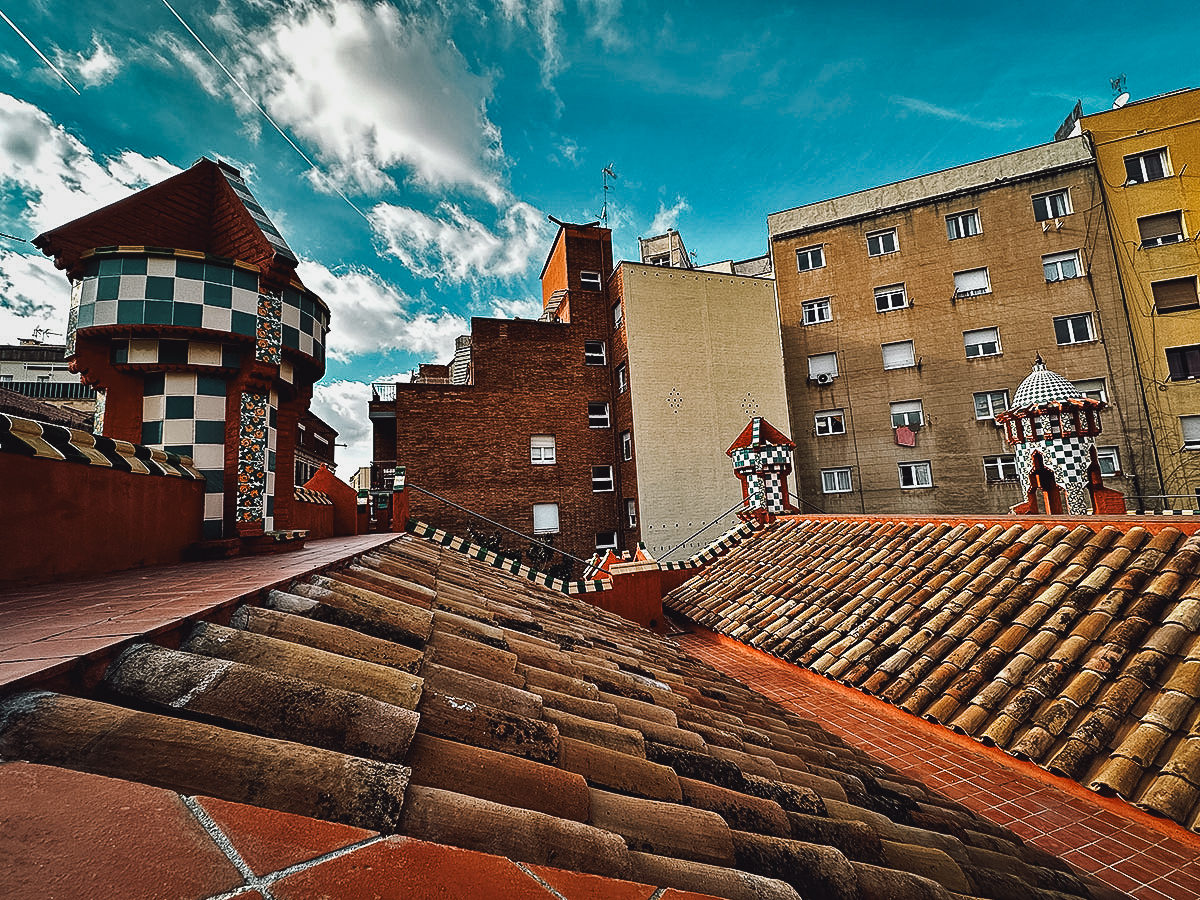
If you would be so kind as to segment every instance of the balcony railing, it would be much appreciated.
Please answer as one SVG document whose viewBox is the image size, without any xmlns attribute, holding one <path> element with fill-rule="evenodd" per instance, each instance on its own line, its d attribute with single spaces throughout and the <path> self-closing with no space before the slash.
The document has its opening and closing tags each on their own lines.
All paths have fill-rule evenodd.
<svg viewBox="0 0 1200 900">
<path fill-rule="evenodd" d="M 31 398 L 51 400 L 92 400 L 96 398 L 95 389 L 83 383 L 47 381 L 0 381 L 0 389 L 7 389 Z"/>
<path fill-rule="evenodd" d="M 396 398 L 396 384 L 393 382 L 377 383 L 372 384 L 372 402 L 394 402 Z"/>
</svg>

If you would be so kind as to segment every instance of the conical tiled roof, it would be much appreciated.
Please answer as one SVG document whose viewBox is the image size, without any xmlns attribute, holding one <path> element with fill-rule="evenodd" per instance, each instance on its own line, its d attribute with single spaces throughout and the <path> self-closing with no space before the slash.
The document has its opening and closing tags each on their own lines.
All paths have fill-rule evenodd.
<svg viewBox="0 0 1200 900">
<path fill-rule="evenodd" d="M 1011 409 L 1019 409 L 1042 403 L 1083 398 L 1082 392 L 1069 380 L 1047 368 L 1039 355 L 1029 376 L 1024 379 L 1015 393 Z"/>
</svg>

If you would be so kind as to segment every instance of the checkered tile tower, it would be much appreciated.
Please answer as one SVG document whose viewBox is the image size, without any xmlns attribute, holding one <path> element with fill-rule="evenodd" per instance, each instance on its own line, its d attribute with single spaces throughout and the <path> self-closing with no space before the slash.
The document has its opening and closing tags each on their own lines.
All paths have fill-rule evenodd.
<svg viewBox="0 0 1200 900">
<path fill-rule="evenodd" d="M 296 423 L 312 397 L 312 386 L 323 374 L 329 310 L 322 300 L 304 287 L 295 274 L 297 259 L 234 167 L 203 158 L 187 170 L 119 202 L 40 235 L 33 242 L 67 274 L 72 286 L 66 350 L 73 369 L 98 390 L 96 433 L 189 457 L 206 479 L 204 538 L 248 537 L 291 526 Z"/>
<path fill-rule="evenodd" d="M 788 493 L 787 478 L 792 469 L 792 452 L 795 444 L 761 417 L 754 417 L 726 452 L 732 459 L 735 473 L 742 482 L 745 507 L 739 516 L 744 519 L 795 512 Z"/>
<path fill-rule="evenodd" d="M 1056 480 L 1065 492 L 1068 512 L 1074 515 L 1088 514 L 1091 510 L 1087 473 L 1095 436 L 1101 433 L 1100 411 L 1108 405 L 1104 401 L 1086 397 L 1066 378 L 1047 369 L 1039 354 L 1030 374 L 1016 390 L 1011 407 L 996 416 L 996 421 L 1003 426 L 1008 444 L 1013 447 L 1022 488 L 1028 492 L 1033 453 L 1040 450 L 1045 466 L 1054 472 Z"/>
</svg>

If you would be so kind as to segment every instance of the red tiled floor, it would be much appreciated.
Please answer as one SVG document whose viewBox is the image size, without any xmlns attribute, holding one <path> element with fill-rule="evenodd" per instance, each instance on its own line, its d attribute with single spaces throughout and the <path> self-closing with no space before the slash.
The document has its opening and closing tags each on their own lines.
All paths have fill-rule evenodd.
<svg viewBox="0 0 1200 900">
<path fill-rule="evenodd" d="M 350 826 L 201 796 L 195 802 L 221 831 L 237 853 L 255 875 L 262 876 L 311 860 L 375 836 L 374 832 Z"/>
<path fill-rule="evenodd" d="M 309 900 L 314 897 L 330 900 L 360 900 L 365 897 L 385 897 L 391 900 L 424 900 L 436 897 L 469 897 L 475 900 L 549 900 L 553 895 L 508 859 L 395 836 L 287 876 L 271 884 L 271 891 L 276 900 Z"/>
<path fill-rule="evenodd" d="M 206 897 L 235 889 L 244 883 L 241 876 L 174 793 L 152 787 L 58 768 L 21 763 L 0 763 L 0 893 L 8 900 L 44 900 L 49 897 L 107 898 L 136 897 L 146 900 L 176 900 Z"/>
<path fill-rule="evenodd" d="M 314 541 L 299 551 L 276 555 L 247 557 L 131 570 L 84 580 L 7 591 L 0 612 L 0 686 L 33 685 L 82 655 L 111 651 L 131 638 L 189 618 L 197 618 L 253 592 L 279 585 L 295 577 L 341 561 L 398 537 L 392 534 L 374 534 Z"/>
<path fill-rule="evenodd" d="M 915 717 L 879 701 L 722 636 L 696 629 L 695 633 L 676 637 L 684 649 L 802 716 L 809 718 L 885 763 L 1004 826 L 1025 839 L 1071 862 L 1082 870 L 1140 900 L 1196 900 L 1200 895 L 1200 837 L 1168 821 L 1153 818 L 1115 799 L 1095 795 L 1080 786 Z"/>
</svg>

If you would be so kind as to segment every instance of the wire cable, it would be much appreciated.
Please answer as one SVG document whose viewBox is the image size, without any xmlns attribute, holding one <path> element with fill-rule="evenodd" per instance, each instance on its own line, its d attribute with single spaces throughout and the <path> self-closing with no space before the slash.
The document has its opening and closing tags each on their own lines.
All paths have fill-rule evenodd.
<svg viewBox="0 0 1200 900">
<path fill-rule="evenodd" d="M 16 25 L 1 9 L 0 16 L 25 42 L 56 75 L 77 95 L 81 95 L 79 91 L 66 77 Z"/>
</svg>

